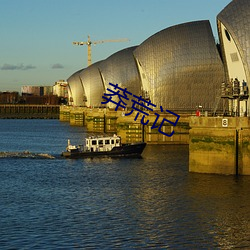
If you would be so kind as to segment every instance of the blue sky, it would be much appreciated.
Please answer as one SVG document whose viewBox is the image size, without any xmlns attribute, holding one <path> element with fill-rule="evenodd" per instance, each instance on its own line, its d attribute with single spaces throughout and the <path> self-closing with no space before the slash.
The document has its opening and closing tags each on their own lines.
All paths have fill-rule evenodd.
<svg viewBox="0 0 250 250">
<path fill-rule="evenodd" d="M 72 41 L 86 41 L 89 33 L 91 40 L 102 40 L 128 38 L 130 42 L 105 43 L 92 46 L 92 63 L 104 59 L 116 52 L 127 47 L 138 45 L 152 35 L 161 30 L 181 23 L 200 20 L 210 20 L 214 35 L 217 39 L 216 15 L 232 1 L 230 0 L 107 0 L 0 0 L 0 91 L 20 91 L 22 85 L 53 85 L 56 80 L 66 79 L 76 71 L 87 66 L 87 46 L 73 46 Z"/>
</svg>

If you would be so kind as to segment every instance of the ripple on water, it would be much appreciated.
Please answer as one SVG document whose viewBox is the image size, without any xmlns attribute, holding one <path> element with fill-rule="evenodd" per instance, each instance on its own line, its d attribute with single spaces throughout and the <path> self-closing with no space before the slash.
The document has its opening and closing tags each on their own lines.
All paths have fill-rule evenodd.
<svg viewBox="0 0 250 250">
<path fill-rule="evenodd" d="M 70 160 L 57 157 L 51 159 L 31 157 L 1 157 L 0 162 L 0 249 L 143 249 L 231 249 L 237 247 L 249 248 L 250 228 L 250 200 L 249 193 L 250 179 L 246 177 L 238 178 L 227 176 L 203 175 L 188 173 L 188 146 L 165 146 L 147 145 L 142 159 L 88 159 Z M 1 132 L 0 152 L 4 152 L 7 148 L 12 152 L 28 150 L 32 152 L 44 152 L 49 155 L 59 155 L 64 148 L 67 138 L 81 139 L 84 134 L 84 128 L 74 128 L 58 121 L 5 121 L 0 120 Z"/>
</svg>

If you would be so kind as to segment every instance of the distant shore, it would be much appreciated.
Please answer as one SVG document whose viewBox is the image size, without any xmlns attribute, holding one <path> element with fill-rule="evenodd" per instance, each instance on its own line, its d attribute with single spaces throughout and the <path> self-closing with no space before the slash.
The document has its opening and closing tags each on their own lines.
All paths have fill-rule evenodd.
<svg viewBox="0 0 250 250">
<path fill-rule="evenodd" d="M 7 104 L 0 104 L 0 119 L 59 119 L 59 113 L 60 105 L 37 105 Z"/>
</svg>

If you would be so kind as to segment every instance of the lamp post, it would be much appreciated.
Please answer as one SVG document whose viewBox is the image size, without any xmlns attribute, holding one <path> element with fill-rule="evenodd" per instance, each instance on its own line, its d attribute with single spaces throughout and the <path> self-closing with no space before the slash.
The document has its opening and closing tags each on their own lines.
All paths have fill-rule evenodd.
<svg viewBox="0 0 250 250">
<path fill-rule="evenodd" d="M 198 109 L 202 109 L 201 116 L 203 115 L 203 106 L 201 105 L 197 106 L 200 108 Z"/>
</svg>

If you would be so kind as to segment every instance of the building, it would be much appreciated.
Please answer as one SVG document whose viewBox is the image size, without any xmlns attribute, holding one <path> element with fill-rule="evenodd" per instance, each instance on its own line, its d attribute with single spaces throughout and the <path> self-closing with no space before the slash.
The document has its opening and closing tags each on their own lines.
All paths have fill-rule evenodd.
<svg viewBox="0 0 250 250">
<path fill-rule="evenodd" d="M 138 47 L 134 46 L 122 50 L 115 53 L 102 62 L 99 66 L 100 74 L 101 74 L 101 78 L 105 87 L 106 92 L 108 93 L 107 89 L 113 89 L 113 87 L 109 85 L 109 83 L 116 84 L 120 87 L 124 89 L 125 88 L 134 95 L 138 96 L 142 95 L 142 89 L 140 77 L 134 57 L 133 51 Z M 106 106 L 112 109 L 116 108 L 116 104 L 109 102 Z M 131 102 L 131 98 L 128 99 L 130 100 L 126 100 L 126 107 L 132 107 L 133 103 Z M 118 96 L 112 100 L 119 102 Z M 103 102 L 106 100 L 102 100 Z M 102 95 L 103 97 L 103 92 Z M 132 96 L 127 96 L 130 97 Z"/>
<path fill-rule="evenodd" d="M 53 87 L 51 86 L 23 86 L 22 85 L 21 90 L 22 95 L 32 95 L 39 96 L 52 95 L 53 93 Z"/>
<path fill-rule="evenodd" d="M 75 106 L 98 107 L 105 107 L 107 106 L 101 102 L 104 102 L 103 95 L 109 87 L 109 83 L 119 83 L 119 87 L 127 88 L 134 94 L 141 95 L 141 83 L 139 73 L 137 69 L 136 62 L 134 58 L 133 52 L 136 46 L 124 49 L 112 55 L 105 60 L 95 63 L 86 68 L 76 72 L 68 79 L 69 85 L 70 93 L 72 93 L 70 100 L 72 100 L 70 104 Z M 109 103 L 107 107 L 114 108 L 114 103 L 113 105 Z M 128 107 L 131 107 L 132 105 L 131 101 L 128 102 Z"/>
<path fill-rule="evenodd" d="M 159 110 L 161 105 L 163 108 L 178 111 L 191 111 L 196 109 L 196 107 L 201 106 L 206 110 L 212 110 L 215 103 L 217 93 L 221 84 L 224 80 L 224 68 L 218 51 L 214 39 L 209 21 L 201 21 L 191 22 L 178 25 L 165 29 L 153 35 L 136 48 L 134 54 L 141 77 L 143 90 L 147 92 L 151 101 L 156 105 Z"/>
<path fill-rule="evenodd" d="M 19 102 L 23 104 L 45 105 L 57 105 L 60 103 L 60 99 L 58 96 L 54 95 L 53 94 L 53 87 L 51 86 L 22 86 L 21 91 L 21 95 Z"/>
<path fill-rule="evenodd" d="M 108 92 L 109 83 L 118 84 L 120 87 L 125 88 L 134 95 L 141 96 L 146 99 L 150 99 L 152 103 L 156 105 L 155 109 L 160 109 L 160 105 L 165 109 L 170 109 L 174 111 L 190 112 L 200 106 L 207 110 L 212 110 L 215 104 L 216 96 L 224 79 L 224 70 L 221 58 L 217 49 L 214 39 L 209 21 L 198 21 L 178 25 L 165 29 L 155 34 L 139 45 L 119 51 L 107 58 L 73 74 L 68 80 L 73 100 L 72 104 L 76 106 L 100 106 L 103 101 L 102 97 L 104 93 Z M 131 108 L 133 104 L 131 99 L 126 102 L 128 108 Z M 111 108 L 115 108 L 115 104 L 111 103 L 107 103 L 107 107 Z"/>
<path fill-rule="evenodd" d="M 107 93 L 110 82 L 128 90 L 135 95 L 139 95 L 157 105 L 154 109 L 159 110 L 160 108 L 189 113 L 201 106 L 203 110 L 213 112 L 217 106 L 217 102 L 221 96 L 221 86 L 230 83 L 231 79 L 237 78 L 240 82 L 239 95 L 240 104 L 238 105 L 235 96 L 228 107 L 236 113 L 236 109 L 240 109 L 240 115 L 245 115 L 250 109 L 247 95 L 242 95 L 250 79 L 250 6 L 247 0 L 234 0 L 217 15 L 218 30 L 220 43 L 216 45 L 209 20 L 195 21 L 176 25 L 162 30 L 153 35 L 137 46 L 118 51 L 106 59 L 84 69 L 78 71 L 68 78 L 68 85 L 72 105 L 79 106 L 97 106 L 102 107 L 101 92 Z M 131 108 L 132 103 L 129 99 L 126 107 Z M 107 103 L 107 107 L 114 108 L 115 104 Z"/>
<path fill-rule="evenodd" d="M 222 49 L 222 54 L 225 67 L 226 75 L 226 84 L 229 86 L 234 83 L 235 79 L 239 80 L 240 87 L 238 95 L 237 94 L 230 100 L 231 106 L 232 111 L 236 113 L 239 107 L 239 112 L 241 116 L 247 115 L 250 116 L 250 103 L 247 94 L 244 99 L 244 88 L 248 87 L 244 84 L 250 82 L 250 7 L 249 0 L 234 0 L 228 5 L 218 14 L 217 19 L 218 31 L 221 45 Z M 240 103 L 238 108 L 238 99 L 241 99 Z"/>
<path fill-rule="evenodd" d="M 81 82 L 79 74 L 84 69 L 81 69 L 70 76 L 67 81 L 68 83 L 68 103 L 69 105 L 78 106 L 85 106 L 86 98 L 86 96 L 82 85 Z"/>
<path fill-rule="evenodd" d="M 0 104 L 17 104 L 19 101 L 19 93 L 17 92 L 0 92 Z"/>
<path fill-rule="evenodd" d="M 59 97 L 68 98 L 68 84 L 67 82 L 63 80 L 60 80 L 56 82 L 55 83 L 52 88 L 53 88 L 53 95 L 55 95 Z"/>
<path fill-rule="evenodd" d="M 102 77 L 100 73 L 99 67 L 102 62 L 103 61 L 99 61 L 99 62 L 93 64 L 88 67 L 80 72 L 79 74 L 79 78 L 84 94 L 84 102 L 85 100 L 84 106 L 91 107 L 107 107 L 101 103 L 103 94 L 105 92 L 105 88 Z"/>
</svg>

